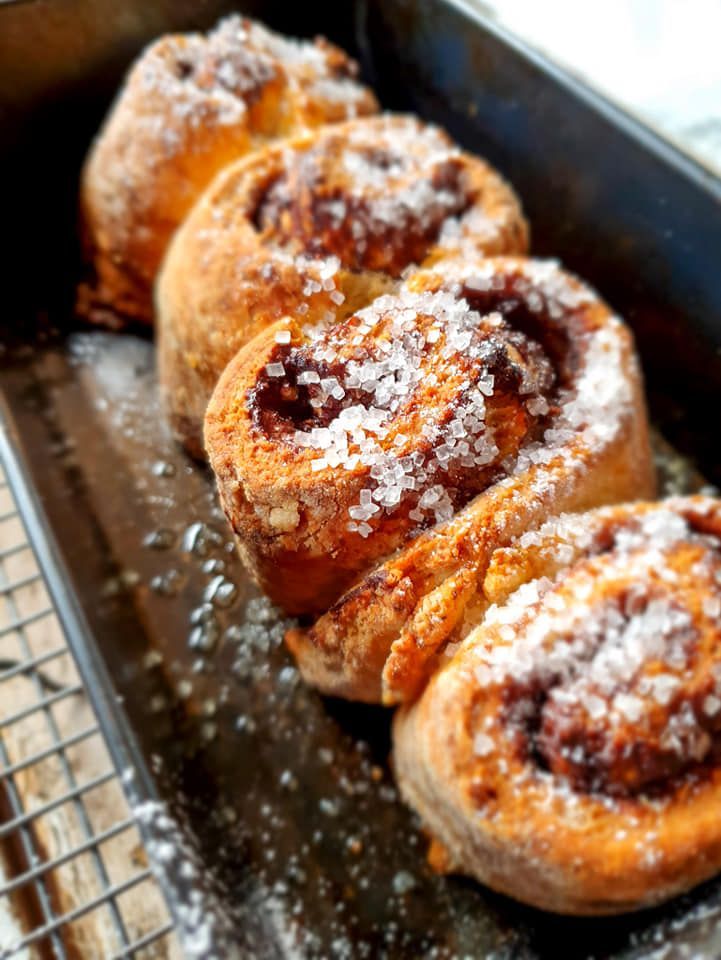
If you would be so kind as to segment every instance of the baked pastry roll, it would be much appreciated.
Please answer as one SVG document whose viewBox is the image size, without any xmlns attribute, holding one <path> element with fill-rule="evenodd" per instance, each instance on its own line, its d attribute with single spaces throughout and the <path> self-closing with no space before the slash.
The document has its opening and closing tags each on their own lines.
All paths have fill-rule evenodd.
<svg viewBox="0 0 721 960">
<path fill-rule="evenodd" d="M 432 857 L 440 868 L 470 874 L 496 890 L 546 910 L 575 914 L 610 914 L 653 905 L 692 887 L 721 869 L 721 739 L 721 502 L 702 496 L 620 506 L 552 521 L 494 553 L 480 588 L 489 604 L 455 655 L 437 672 L 416 704 L 398 711 L 393 727 L 394 763 L 400 790 L 436 839 Z"/>
<path fill-rule="evenodd" d="M 377 111 L 374 95 L 357 81 L 357 65 L 340 50 L 320 38 L 314 42 L 296 41 L 280 36 L 247 19 L 231 15 L 207 34 L 167 35 L 147 48 L 132 68 L 86 160 L 81 183 L 81 216 L 87 256 L 96 276 L 93 283 L 81 287 L 77 309 L 91 317 L 117 323 L 121 317 L 152 321 L 152 284 L 171 235 L 213 176 L 231 161 L 267 142 L 327 123 Z"/>
<path fill-rule="evenodd" d="M 484 602 L 479 591 L 492 550 L 553 514 L 651 494 L 654 486 L 641 382 L 630 333 L 590 289 L 551 262 L 501 256 L 471 263 L 453 261 L 407 276 L 398 291 L 319 331 L 282 321 L 262 332 L 234 357 L 219 381 L 206 415 L 205 439 L 222 503 L 248 568 L 271 598 L 291 614 L 323 614 L 311 629 L 292 632 L 288 640 L 306 680 L 325 692 L 361 700 L 395 702 L 416 696 L 449 640 L 465 630 L 468 609 Z"/>
<path fill-rule="evenodd" d="M 269 324 L 287 315 L 301 325 L 318 326 L 340 319 L 398 287 L 401 274 L 411 263 L 431 264 L 469 250 L 472 255 L 525 251 L 528 232 L 513 191 L 481 160 L 459 150 L 441 130 L 408 116 L 381 116 L 327 128 L 289 143 L 271 147 L 225 170 L 202 197 L 174 239 L 158 282 L 159 368 L 166 409 L 177 435 L 196 456 L 202 453 L 202 421 L 210 395 L 223 369 L 241 346 Z"/>
</svg>

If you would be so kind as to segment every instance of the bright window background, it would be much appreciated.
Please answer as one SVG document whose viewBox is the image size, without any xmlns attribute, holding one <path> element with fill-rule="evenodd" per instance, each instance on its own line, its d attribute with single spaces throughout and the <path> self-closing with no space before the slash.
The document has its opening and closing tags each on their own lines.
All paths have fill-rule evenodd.
<svg viewBox="0 0 721 960">
<path fill-rule="evenodd" d="M 611 98 L 628 107 L 721 172 L 721 0 L 602 0 L 596 3 L 568 0 L 480 0 L 479 5 L 493 12 L 499 21 L 519 36 L 585 78 Z"/>
</svg>

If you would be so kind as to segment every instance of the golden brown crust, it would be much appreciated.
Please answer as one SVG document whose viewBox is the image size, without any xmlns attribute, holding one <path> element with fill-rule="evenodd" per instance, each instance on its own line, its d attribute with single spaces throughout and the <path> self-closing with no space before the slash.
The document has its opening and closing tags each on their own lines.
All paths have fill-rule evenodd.
<svg viewBox="0 0 721 960">
<path fill-rule="evenodd" d="M 293 632 L 288 639 L 306 679 L 326 692 L 362 700 L 396 702 L 416 697 L 447 642 L 466 630 L 468 617 L 486 603 L 479 587 L 493 550 L 555 513 L 651 494 L 654 486 L 641 386 L 630 334 L 589 289 L 551 263 L 514 258 L 493 258 L 472 264 L 451 263 L 408 276 L 397 293 L 313 336 L 288 326 L 288 344 L 276 340 L 283 324 L 271 328 L 238 353 L 222 376 L 206 415 L 206 442 L 222 502 L 250 569 L 272 598 L 294 614 L 329 609 L 310 630 Z"/>
<path fill-rule="evenodd" d="M 608 508 L 555 520 L 493 554 L 483 589 L 496 600 L 452 658 L 437 672 L 416 704 L 398 711 L 394 724 L 394 763 L 401 791 L 446 853 L 442 869 L 468 873 L 497 890 L 544 909 L 573 914 L 611 914 L 653 905 L 693 886 L 721 869 L 721 824 L 717 814 L 721 793 L 721 587 L 721 503 L 707 497 Z"/>
<path fill-rule="evenodd" d="M 460 151 L 442 131 L 409 117 L 385 116 L 351 121 L 267 149 L 226 169 L 204 194 L 174 238 L 158 282 L 159 368 L 166 409 L 177 435 L 196 456 L 202 450 L 202 418 L 217 377 L 240 347 L 271 323 L 287 315 L 303 325 L 314 326 L 344 317 L 400 285 L 400 273 L 414 261 L 429 265 L 458 254 L 525 252 L 528 232 L 513 192 L 484 162 Z"/>
<path fill-rule="evenodd" d="M 357 67 L 342 51 L 323 40 L 308 43 L 284 38 L 249 20 L 234 16 L 223 20 L 210 33 L 165 36 L 148 48 L 133 67 L 87 159 L 81 183 L 81 212 L 88 260 L 92 263 L 96 280 L 79 291 L 78 310 L 94 319 L 113 320 L 126 317 L 148 322 L 152 319 L 152 285 L 171 235 L 212 177 L 230 162 L 267 142 L 325 124 L 377 111 L 374 95 L 356 81 Z"/>
</svg>

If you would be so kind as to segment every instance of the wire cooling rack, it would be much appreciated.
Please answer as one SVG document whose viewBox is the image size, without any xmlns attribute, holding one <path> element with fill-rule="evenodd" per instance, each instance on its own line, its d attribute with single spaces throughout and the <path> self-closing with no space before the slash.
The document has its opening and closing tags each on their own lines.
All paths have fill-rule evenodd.
<svg viewBox="0 0 721 960">
<path fill-rule="evenodd" d="M 181 956 L 167 908 L 147 861 L 139 833 L 55 613 L 0 462 L 0 959 L 44 957 L 161 958 Z"/>
</svg>

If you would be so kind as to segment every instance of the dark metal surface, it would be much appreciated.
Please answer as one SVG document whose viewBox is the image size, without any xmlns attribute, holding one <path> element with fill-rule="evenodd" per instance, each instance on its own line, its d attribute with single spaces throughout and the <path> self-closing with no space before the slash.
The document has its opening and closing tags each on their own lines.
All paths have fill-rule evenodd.
<svg viewBox="0 0 721 960">
<path fill-rule="evenodd" d="M 210 933 L 223 939 L 217 955 L 227 956 L 231 939 L 249 956 L 422 957 L 647 956 L 665 942 L 670 950 L 720 954 L 721 886 L 712 883 L 660 911 L 603 922 L 563 920 L 528 910 L 463 879 L 435 877 L 424 864 L 424 838 L 395 793 L 387 766 L 389 718 L 384 711 L 324 700 L 303 686 L 281 643 L 282 628 L 248 586 L 232 551 L 207 472 L 183 459 L 158 419 L 152 344 L 142 335 L 79 331 L 69 309 L 76 270 L 73 217 L 78 166 L 123 64 L 144 40 L 172 25 L 208 24 L 225 4 L 41 3 L 0 10 L 0 83 L 6 139 L 7 229 L 14 243 L 1 324 L 6 348 L 0 375 L 23 459 L 15 479 L 36 491 L 24 497 L 54 593 L 120 764 L 137 765 L 136 797 L 161 797 L 182 827 L 179 842 L 201 852 L 205 885 L 221 918 Z M 650 380 L 653 414 L 669 436 L 698 459 L 708 476 L 719 477 L 714 402 L 721 382 L 717 348 L 721 343 L 721 288 L 713 271 L 721 240 L 720 187 L 700 169 L 464 8 L 441 0 L 367 0 L 355 7 L 284 9 L 280 3 L 262 6 L 263 18 L 290 32 L 324 32 L 347 45 L 354 12 L 365 60 L 386 106 L 406 106 L 447 125 L 462 144 L 487 154 L 519 188 L 533 227 L 537 252 L 553 253 L 590 278 L 635 325 Z M 69 66 L 58 38 L 71 31 L 86 31 Z M 43 42 L 52 50 L 38 74 L 22 61 Z M 169 899 L 176 909 L 189 894 L 181 878 L 169 874 Z M 235 585 L 218 594 L 218 576 Z"/>
</svg>

